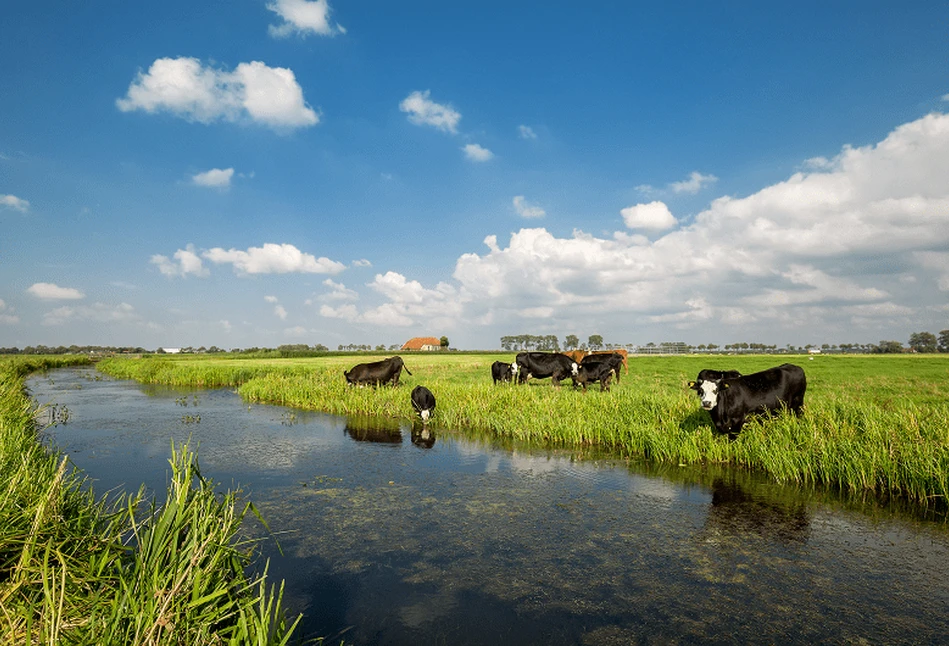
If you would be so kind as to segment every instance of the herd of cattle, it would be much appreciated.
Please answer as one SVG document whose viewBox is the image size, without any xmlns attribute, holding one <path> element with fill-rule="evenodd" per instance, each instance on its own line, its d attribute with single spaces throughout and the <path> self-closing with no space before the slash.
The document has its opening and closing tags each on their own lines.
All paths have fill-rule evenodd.
<svg viewBox="0 0 949 646">
<path fill-rule="evenodd" d="M 744 376 L 737 371 L 702 370 L 688 385 L 699 397 L 702 408 L 708 412 L 717 432 L 735 438 L 750 415 L 771 414 L 785 408 L 797 415 L 801 415 L 807 379 L 802 368 L 788 363 Z M 613 377 L 619 384 L 621 367 L 628 373 L 628 358 L 625 350 L 600 352 L 520 352 L 512 363 L 497 361 L 491 365 L 493 384 L 505 382 L 524 384 L 531 378 L 541 379 L 550 378 L 556 387 L 563 379 L 571 378 L 574 388 L 581 385 L 585 392 L 588 384 L 599 383 L 602 391 L 609 391 Z M 379 361 L 358 364 L 343 374 L 350 386 L 398 385 L 402 370 L 412 375 L 399 355 Z M 425 424 L 435 411 L 435 397 L 427 387 L 419 385 L 411 393 L 412 405 Z"/>
</svg>

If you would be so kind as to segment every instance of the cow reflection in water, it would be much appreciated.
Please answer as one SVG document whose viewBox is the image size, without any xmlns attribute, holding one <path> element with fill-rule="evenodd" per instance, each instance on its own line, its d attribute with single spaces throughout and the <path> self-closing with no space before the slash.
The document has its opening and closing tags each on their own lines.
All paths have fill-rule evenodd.
<svg viewBox="0 0 949 646">
<path fill-rule="evenodd" d="M 720 537 L 726 536 L 740 539 L 753 536 L 757 536 L 769 542 L 778 542 L 785 545 L 796 543 L 805 544 L 809 537 L 809 518 L 805 503 L 799 500 L 788 501 L 756 495 L 743 488 L 732 478 L 716 477 L 712 485 L 712 497 L 705 528 L 708 533 Z"/>
<path fill-rule="evenodd" d="M 344 433 L 354 440 L 390 444 L 401 444 L 403 439 L 399 421 L 382 417 L 360 416 L 349 416 L 346 421 Z"/>
<path fill-rule="evenodd" d="M 435 433 L 428 425 L 418 421 L 413 424 L 411 435 L 411 441 L 416 447 L 427 449 L 432 448 L 435 443 Z"/>
</svg>

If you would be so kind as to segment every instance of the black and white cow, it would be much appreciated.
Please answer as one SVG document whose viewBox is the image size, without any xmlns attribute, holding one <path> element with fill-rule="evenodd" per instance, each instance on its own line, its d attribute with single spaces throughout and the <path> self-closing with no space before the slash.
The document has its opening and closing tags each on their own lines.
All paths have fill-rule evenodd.
<svg viewBox="0 0 949 646">
<path fill-rule="evenodd" d="M 576 374 L 571 376 L 575 388 L 577 384 L 581 384 L 585 393 L 588 383 L 594 383 L 599 382 L 601 387 L 601 391 L 609 391 L 611 382 L 615 369 L 613 362 L 607 361 L 583 361 L 578 367 Z M 622 365 L 621 359 L 618 365 Z"/>
<path fill-rule="evenodd" d="M 514 373 L 514 368 L 515 364 L 499 361 L 495 361 L 491 367 L 493 382 L 495 385 L 499 382 L 510 382 Z"/>
<path fill-rule="evenodd" d="M 577 374 L 578 364 L 569 357 L 560 353 L 538 352 L 523 352 L 518 354 L 517 353 L 513 370 L 517 378 L 517 383 L 524 384 L 532 377 L 540 379 L 550 377 L 554 385 L 558 387 L 561 380 Z"/>
<path fill-rule="evenodd" d="M 725 371 L 708 369 L 704 369 L 699 372 L 695 382 L 690 382 L 690 387 L 693 383 L 708 380 L 714 380 L 726 378 L 736 378 L 742 376 L 740 372 L 736 370 L 727 370 Z"/>
<path fill-rule="evenodd" d="M 748 416 L 756 414 L 769 414 L 786 407 L 797 415 L 801 415 L 806 387 L 806 378 L 802 367 L 790 364 L 783 365 L 747 375 L 706 379 L 701 378 L 689 383 L 690 388 L 697 392 L 703 409 L 708 411 L 716 430 L 720 433 L 726 433 L 733 438 L 740 432 Z"/>
<path fill-rule="evenodd" d="M 348 371 L 343 371 L 348 385 L 376 385 L 389 383 L 394 386 L 398 386 L 402 368 L 410 375 L 412 374 L 404 364 L 401 356 L 395 356 L 380 361 L 358 364 Z"/>
<path fill-rule="evenodd" d="M 584 356 L 579 365 L 581 366 L 586 363 L 604 363 L 608 364 L 615 375 L 616 383 L 620 384 L 620 370 L 625 361 L 623 356 L 618 353 L 594 353 Z"/>
<path fill-rule="evenodd" d="M 423 424 L 427 423 L 433 414 L 436 406 L 435 398 L 431 391 L 424 386 L 418 385 L 413 389 L 411 396 L 411 401 L 414 408 L 422 420 Z"/>
</svg>

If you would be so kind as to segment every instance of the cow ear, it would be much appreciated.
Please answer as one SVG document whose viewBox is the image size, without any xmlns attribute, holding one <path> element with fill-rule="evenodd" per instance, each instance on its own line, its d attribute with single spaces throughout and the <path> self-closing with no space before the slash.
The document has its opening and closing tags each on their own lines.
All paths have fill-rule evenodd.
<svg viewBox="0 0 949 646">
<path fill-rule="evenodd" d="M 697 382 L 693 380 L 690 380 L 688 383 L 688 387 L 691 389 L 695 389 L 697 385 Z"/>
<path fill-rule="evenodd" d="M 723 388 L 727 388 L 726 389 L 730 387 L 728 383 L 723 383 Z"/>
</svg>

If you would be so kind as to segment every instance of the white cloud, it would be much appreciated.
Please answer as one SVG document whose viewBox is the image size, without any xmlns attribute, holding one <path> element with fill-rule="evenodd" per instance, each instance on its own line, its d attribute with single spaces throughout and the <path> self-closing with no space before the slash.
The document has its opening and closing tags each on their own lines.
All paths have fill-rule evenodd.
<svg viewBox="0 0 949 646">
<path fill-rule="evenodd" d="M 73 288 L 61 287 L 56 284 L 41 282 L 32 285 L 26 291 L 34 297 L 44 300 L 78 300 L 85 297 L 83 293 L 78 290 Z"/>
<path fill-rule="evenodd" d="M 325 317 L 388 327 L 408 327 L 423 322 L 436 328 L 442 328 L 459 321 L 463 311 L 465 296 L 445 282 L 438 283 L 434 289 L 426 288 L 417 281 L 407 279 L 401 274 L 390 271 L 383 274 L 377 274 L 372 282 L 367 285 L 389 301 L 383 304 L 360 311 L 353 303 L 346 303 L 336 307 L 324 304 L 320 309 L 320 314 Z"/>
<path fill-rule="evenodd" d="M 273 304 L 279 302 L 279 299 L 275 296 L 269 295 L 265 295 L 264 298 L 265 302 Z"/>
<path fill-rule="evenodd" d="M 657 200 L 647 204 L 640 204 L 622 209 L 621 214 L 627 227 L 633 229 L 642 229 L 659 231 L 675 227 L 677 222 L 665 203 Z"/>
<path fill-rule="evenodd" d="M 546 212 L 540 207 L 527 203 L 524 196 L 515 196 L 512 201 L 515 210 L 521 217 L 528 218 L 540 218 L 545 216 Z"/>
<path fill-rule="evenodd" d="M 274 315 L 282 320 L 286 320 L 288 313 L 286 309 L 283 306 L 278 304 L 274 308 Z"/>
<path fill-rule="evenodd" d="M 232 249 L 212 248 L 201 255 L 215 264 L 233 264 L 236 272 L 240 274 L 278 274 L 293 273 L 338 274 L 346 268 L 344 264 L 323 257 L 317 258 L 310 254 L 302 252 L 291 244 L 282 244 L 266 243 L 261 247 L 251 247 L 246 251 Z"/>
<path fill-rule="evenodd" d="M 19 318 L 12 307 L 8 307 L 4 301 L 0 298 L 0 324 L 15 324 L 19 322 Z"/>
<path fill-rule="evenodd" d="M 267 30 L 271 36 L 278 38 L 287 37 L 294 34 L 298 34 L 302 37 L 312 34 L 324 36 L 333 36 L 346 33 L 346 29 L 337 24 L 332 24 L 330 20 L 331 9 L 327 0 L 276 0 L 267 5 L 267 9 L 278 14 L 283 21 L 278 25 L 270 25 Z"/>
<path fill-rule="evenodd" d="M 279 130 L 316 125 L 319 121 L 319 115 L 305 103 L 302 91 L 292 71 L 286 68 L 272 68 L 261 62 L 242 63 L 232 72 L 205 67 L 195 58 L 157 58 L 146 73 L 139 72 L 129 87 L 126 96 L 117 100 L 116 105 L 122 111 L 142 110 L 149 113 L 168 112 L 188 120 L 207 124 L 220 120 L 232 122 L 245 121 L 255 122 Z"/>
<path fill-rule="evenodd" d="M 353 260 L 351 264 L 355 267 L 371 267 L 372 263 L 366 259 L 359 259 L 357 260 Z"/>
<path fill-rule="evenodd" d="M 192 176 L 192 183 L 198 186 L 225 189 L 230 187 L 231 182 L 234 172 L 234 168 L 222 169 L 215 168 Z"/>
<path fill-rule="evenodd" d="M 30 206 L 29 201 L 17 197 L 17 196 L 10 194 L 0 194 L 0 208 L 7 208 L 19 211 L 24 213 L 28 211 Z"/>
<path fill-rule="evenodd" d="M 743 198 L 723 197 L 714 200 L 689 223 L 654 239 L 618 232 L 606 239 L 575 231 L 572 237 L 559 238 L 542 228 L 519 230 L 503 248 L 495 236 L 485 237 L 486 253 L 461 255 L 455 267 L 458 294 L 466 300 L 464 319 L 503 322 L 531 316 L 544 329 L 560 329 L 581 317 L 594 315 L 603 327 L 612 322 L 618 330 L 634 324 L 722 330 L 732 327 L 772 334 L 777 330 L 820 330 L 885 329 L 902 320 L 914 325 L 923 311 L 931 311 L 949 287 L 949 173 L 949 115 L 932 114 L 899 127 L 877 145 L 843 148 L 839 155 Z M 632 229 L 661 230 L 676 227 L 676 220 L 662 201 L 623 209 L 624 223 Z"/>
<path fill-rule="evenodd" d="M 323 284 L 331 289 L 330 293 L 323 295 L 322 298 L 327 300 L 344 301 L 354 301 L 359 299 L 357 292 L 346 287 L 341 283 L 334 282 L 332 279 L 324 279 Z"/>
<path fill-rule="evenodd" d="M 100 323 L 119 323 L 140 322 L 141 319 L 130 304 L 124 303 L 114 306 L 98 302 L 90 306 L 81 306 L 77 307 L 69 306 L 60 307 L 45 314 L 42 321 L 43 326 L 57 326 L 77 321 L 90 321 Z"/>
<path fill-rule="evenodd" d="M 449 106 L 436 103 L 429 99 L 430 91 L 426 90 L 425 92 L 414 91 L 400 103 L 400 111 L 408 113 L 409 121 L 417 125 L 430 125 L 440 130 L 454 134 L 457 130 L 457 125 L 461 118 L 461 114 Z"/>
<path fill-rule="evenodd" d="M 696 171 L 692 171 L 688 180 L 677 182 L 673 182 L 669 185 L 671 190 L 675 193 L 681 193 L 696 194 L 703 188 L 716 182 L 718 178 L 713 175 L 704 175 Z"/>
<path fill-rule="evenodd" d="M 477 162 L 485 162 L 493 158 L 494 154 L 489 150 L 477 144 L 467 144 L 462 149 L 464 152 L 467 159 Z"/>
<path fill-rule="evenodd" d="M 188 244 L 185 249 L 178 249 L 173 256 L 174 261 L 163 255 L 158 254 L 151 256 L 150 263 L 156 265 L 162 274 L 171 277 L 185 277 L 189 275 L 200 277 L 207 277 L 210 273 L 203 265 L 201 258 L 196 253 L 193 244 Z"/>
<path fill-rule="evenodd" d="M 537 139 L 537 135 L 531 127 L 524 125 L 518 125 L 518 134 L 521 139 L 525 139 L 532 140 Z"/>
</svg>

